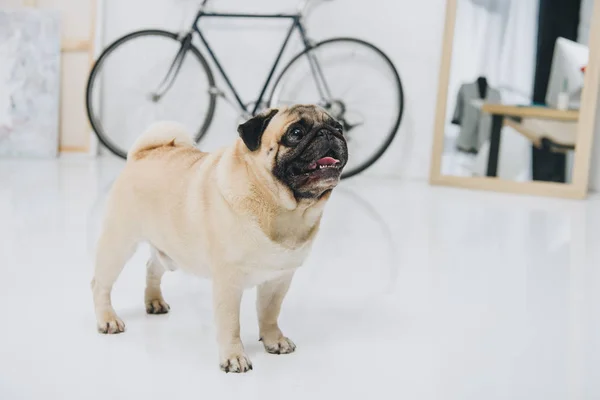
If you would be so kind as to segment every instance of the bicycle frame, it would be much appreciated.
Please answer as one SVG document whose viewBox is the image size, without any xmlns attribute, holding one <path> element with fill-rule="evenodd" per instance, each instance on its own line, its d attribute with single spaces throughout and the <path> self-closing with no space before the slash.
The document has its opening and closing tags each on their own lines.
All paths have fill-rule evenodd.
<svg viewBox="0 0 600 400">
<path fill-rule="evenodd" d="M 192 32 L 196 32 L 228 87 L 231 91 L 241 111 L 247 115 L 254 116 L 260 111 L 261 104 L 284 52 L 289 42 L 294 30 L 298 30 L 308 56 L 309 63 L 322 103 L 328 103 L 327 99 L 331 98 L 328 87 L 325 81 L 323 73 L 314 54 L 310 51 L 313 47 L 307 36 L 306 31 L 302 23 L 302 14 L 250 14 L 206 12 L 201 9 L 197 14 L 194 21 L 192 31 L 188 32 L 182 42 L 182 48 L 176 57 L 172 67 L 183 60 L 183 55 L 192 44 L 191 38 Z M 253 19 L 272 19 L 291 20 L 291 25 L 285 37 L 285 39 L 262 88 L 251 111 L 244 103 L 212 49 L 199 27 L 199 23 L 202 18 Z M 175 68 L 175 75 L 177 72 L 180 65 Z"/>
<path fill-rule="evenodd" d="M 390 110 L 395 117 L 391 130 L 378 147 L 348 172 L 344 172 L 342 179 L 359 173 L 377 161 L 389 146 L 397 132 L 403 115 L 404 97 L 400 77 L 390 58 L 381 50 L 365 40 L 349 37 L 334 37 L 316 42 L 309 40 L 304 23 L 311 6 L 321 0 L 302 0 L 297 12 L 274 14 L 253 14 L 233 12 L 206 12 L 206 5 L 210 0 L 202 0 L 201 6 L 192 14 L 194 18 L 187 28 L 177 33 L 160 29 L 145 29 L 129 33 L 114 41 L 102 52 L 92 68 L 87 82 L 86 97 L 86 109 L 90 123 L 102 144 L 119 157 L 126 159 L 128 145 L 123 146 L 121 142 L 115 142 L 102 127 L 102 113 L 98 113 L 97 106 L 102 110 L 102 104 L 94 104 L 98 95 L 102 95 L 102 67 L 107 57 L 123 44 L 139 38 L 165 38 L 175 49 L 164 60 L 165 52 L 158 52 L 156 56 L 163 57 L 159 68 L 163 67 L 162 62 L 170 63 L 157 86 L 151 81 L 140 82 L 152 86 L 142 88 L 146 100 L 157 104 L 174 85 L 187 55 L 195 62 L 201 73 L 198 79 L 203 79 L 205 93 L 200 93 L 207 107 L 202 123 L 194 132 L 194 141 L 198 143 L 207 131 L 213 119 L 218 98 L 222 97 L 239 112 L 239 116 L 248 119 L 263 111 L 265 107 L 300 101 L 299 93 L 293 92 L 287 95 L 288 82 L 296 83 L 292 74 L 299 60 L 308 62 L 308 68 L 302 63 L 301 89 L 309 89 L 311 97 L 303 96 L 309 102 L 318 104 L 342 125 L 347 140 L 352 139 L 349 133 L 359 126 L 364 124 L 367 117 L 357 105 L 348 114 L 344 98 L 349 89 L 343 90 L 339 98 L 333 97 L 328 85 L 323 72 L 325 67 L 330 67 L 321 52 L 326 52 L 326 58 L 343 59 L 335 56 L 337 49 L 362 49 L 379 61 L 376 65 L 385 68 L 389 79 L 388 86 L 397 97 L 397 102 L 389 103 L 395 108 Z M 290 24 L 280 49 L 268 73 L 255 101 L 245 103 L 201 30 L 200 23 L 201 18 L 277 19 L 289 21 Z M 295 29 L 299 32 L 301 50 L 290 57 L 283 56 Z M 215 83 L 215 68 L 231 92 Z M 317 92 L 313 92 L 312 84 L 305 79 L 308 74 L 313 78 Z M 196 48 L 194 41 L 197 33 L 202 43 Z M 332 64 L 333 70 L 331 79 L 338 74 L 335 70 L 336 64 Z M 142 65 L 142 69 L 155 72 L 154 68 Z M 355 86 L 353 80 L 347 79 L 350 89 Z M 361 75 L 371 74 L 367 71 Z M 351 56 L 357 53 L 353 50 Z"/>
</svg>

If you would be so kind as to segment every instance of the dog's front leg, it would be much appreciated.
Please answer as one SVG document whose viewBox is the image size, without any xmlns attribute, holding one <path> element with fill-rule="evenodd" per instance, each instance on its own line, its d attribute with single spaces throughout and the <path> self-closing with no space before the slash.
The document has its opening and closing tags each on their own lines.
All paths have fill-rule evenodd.
<svg viewBox="0 0 600 400">
<path fill-rule="evenodd" d="M 293 352 L 297 346 L 288 338 L 283 335 L 278 325 L 278 320 L 283 300 L 289 288 L 293 276 L 293 272 L 285 276 L 273 281 L 266 282 L 258 286 L 257 295 L 257 310 L 259 322 L 260 338 L 267 352 L 274 354 L 287 354 Z"/>
<path fill-rule="evenodd" d="M 243 292 L 243 287 L 227 279 L 215 279 L 213 283 L 213 304 L 217 328 L 217 336 L 219 348 L 220 362 L 220 367 L 223 371 L 236 373 L 245 372 L 252 369 L 252 363 L 245 353 L 244 349 L 240 336 L 240 324 L 239 320 L 241 299 Z"/>
</svg>

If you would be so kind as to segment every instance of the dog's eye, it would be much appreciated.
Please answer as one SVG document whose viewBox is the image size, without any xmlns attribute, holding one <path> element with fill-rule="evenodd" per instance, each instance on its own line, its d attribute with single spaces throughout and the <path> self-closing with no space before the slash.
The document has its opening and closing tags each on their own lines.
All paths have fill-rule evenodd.
<svg viewBox="0 0 600 400">
<path fill-rule="evenodd" d="M 288 133 L 288 137 L 292 142 L 296 142 L 301 140 L 303 135 L 303 131 L 299 128 L 294 128 Z"/>
</svg>

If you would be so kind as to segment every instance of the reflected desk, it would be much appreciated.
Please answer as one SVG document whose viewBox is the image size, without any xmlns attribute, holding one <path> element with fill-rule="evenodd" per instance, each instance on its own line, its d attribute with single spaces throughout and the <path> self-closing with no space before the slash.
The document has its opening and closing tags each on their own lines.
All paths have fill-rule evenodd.
<svg viewBox="0 0 600 400">
<path fill-rule="evenodd" d="M 561 110 L 538 106 L 529 106 L 507 105 L 486 103 L 482 105 L 482 111 L 492 115 L 490 145 L 486 176 L 495 178 L 497 174 L 502 127 L 509 126 L 527 138 L 536 147 L 550 151 L 557 151 L 564 152 L 575 148 L 576 129 L 579 116 L 579 110 Z"/>
</svg>

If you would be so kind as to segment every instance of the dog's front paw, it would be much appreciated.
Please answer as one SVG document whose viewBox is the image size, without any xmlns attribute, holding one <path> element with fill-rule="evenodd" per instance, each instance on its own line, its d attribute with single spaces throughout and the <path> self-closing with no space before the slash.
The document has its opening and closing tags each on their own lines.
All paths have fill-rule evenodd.
<svg viewBox="0 0 600 400">
<path fill-rule="evenodd" d="M 273 354 L 288 354 L 294 352 L 297 346 L 288 338 L 283 336 L 278 336 L 280 337 L 272 339 L 262 338 L 261 340 L 267 352 Z"/>
<path fill-rule="evenodd" d="M 250 360 L 244 352 L 235 352 L 227 355 L 221 359 L 220 366 L 221 370 L 227 373 L 231 372 L 234 373 L 243 373 L 253 369 L 252 364 Z"/>
<path fill-rule="evenodd" d="M 169 312 L 170 308 L 170 307 L 163 299 L 159 298 L 157 299 L 147 299 L 146 302 L 146 312 L 149 314 L 165 314 Z"/>
<path fill-rule="evenodd" d="M 97 327 L 99 332 L 105 334 L 116 334 L 121 333 L 125 331 L 125 325 L 123 321 L 113 312 L 106 312 L 97 320 Z"/>
</svg>

